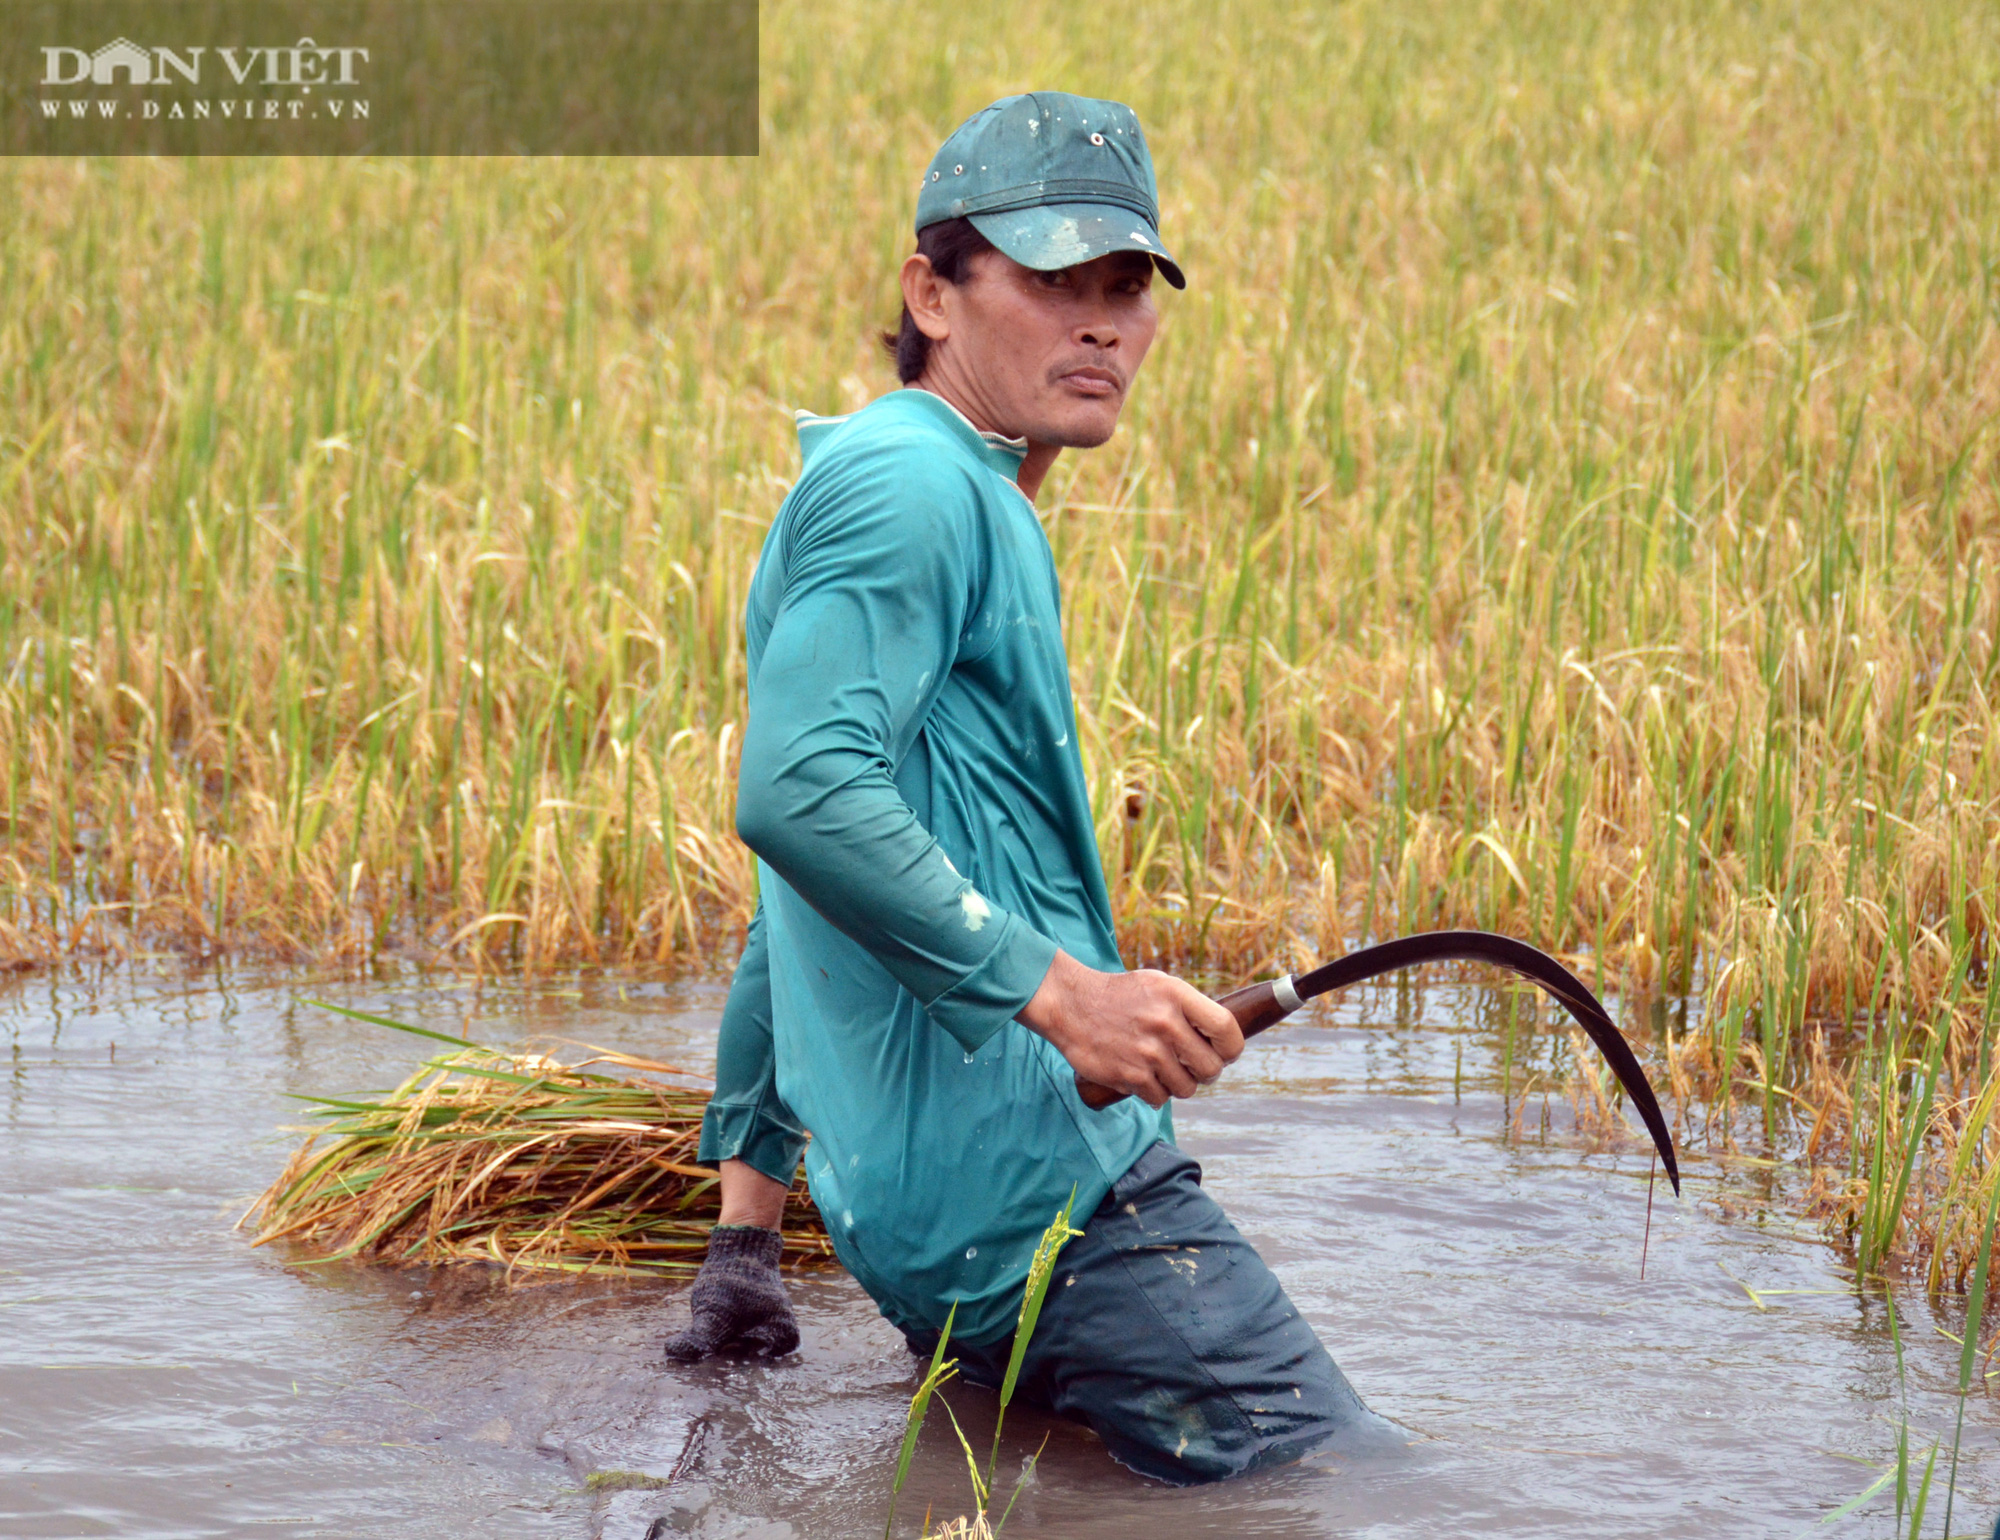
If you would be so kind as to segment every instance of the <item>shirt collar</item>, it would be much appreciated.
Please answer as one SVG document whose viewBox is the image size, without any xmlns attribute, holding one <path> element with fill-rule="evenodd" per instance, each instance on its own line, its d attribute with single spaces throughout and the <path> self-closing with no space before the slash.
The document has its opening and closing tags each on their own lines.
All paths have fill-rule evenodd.
<svg viewBox="0 0 2000 1540">
<path fill-rule="evenodd" d="M 980 430 L 953 404 L 941 395 L 920 387 L 906 387 L 900 394 L 911 394 L 923 399 L 920 404 L 929 404 L 933 409 L 941 407 L 962 431 L 976 439 L 983 450 L 988 451 L 1002 462 L 996 466 L 1011 477 L 1025 459 L 1028 445 L 1025 437 L 1012 438 L 997 433 Z"/>
<path fill-rule="evenodd" d="M 891 403 L 923 413 L 960 438 L 985 464 L 1012 482 L 1027 454 L 1027 440 L 979 430 L 963 413 L 944 397 L 926 389 L 910 385 L 879 398 L 871 406 Z M 801 410 L 794 413 L 803 448 L 808 446 L 808 440 L 833 427 L 848 421 L 856 414 L 825 416 Z"/>
</svg>

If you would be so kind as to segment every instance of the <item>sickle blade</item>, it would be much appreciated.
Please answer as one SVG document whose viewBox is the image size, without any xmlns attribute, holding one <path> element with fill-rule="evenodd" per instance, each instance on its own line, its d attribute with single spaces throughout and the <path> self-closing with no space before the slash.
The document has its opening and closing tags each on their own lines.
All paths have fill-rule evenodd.
<svg viewBox="0 0 2000 1540">
<path fill-rule="evenodd" d="M 1291 985 L 1301 1002 L 1390 972 L 1439 961 L 1476 961 L 1491 964 L 1530 979 L 1561 1002 L 1599 1049 L 1643 1121 L 1659 1153 L 1677 1196 L 1680 1190 L 1677 1163 L 1668 1129 L 1653 1091 L 1635 1055 L 1592 991 L 1557 959 L 1515 938 L 1478 931 L 1440 931 L 1403 937 L 1355 952 L 1292 978 Z M 1247 1037 L 1270 1022 L 1246 1030 Z"/>
</svg>

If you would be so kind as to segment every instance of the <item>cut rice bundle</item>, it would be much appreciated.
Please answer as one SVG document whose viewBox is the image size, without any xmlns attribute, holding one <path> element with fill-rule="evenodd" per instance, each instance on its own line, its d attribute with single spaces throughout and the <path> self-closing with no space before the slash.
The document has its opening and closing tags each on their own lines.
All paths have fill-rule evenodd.
<svg viewBox="0 0 2000 1540">
<path fill-rule="evenodd" d="M 475 1260 L 526 1269 L 580 1272 L 689 1273 L 698 1268 L 721 1202 L 715 1171 L 693 1164 L 709 1092 L 673 1066 L 594 1047 L 576 1064 L 468 1044 L 429 1060 L 411 1077 L 378 1100 L 310 1098 L 332 1122 L 311 1134 L 242 1221 L 258 1223 L 255 1245 L 286 1239 L 341 1257 L 413 1265 Z M 800 1179 L 786 1203 L 783 1261 L 794 1266 L 832 1263 L 826 1231 Z M 611 1066 L 624 1074 L 593 1072 L 592 1065 Z"/>
</svg>

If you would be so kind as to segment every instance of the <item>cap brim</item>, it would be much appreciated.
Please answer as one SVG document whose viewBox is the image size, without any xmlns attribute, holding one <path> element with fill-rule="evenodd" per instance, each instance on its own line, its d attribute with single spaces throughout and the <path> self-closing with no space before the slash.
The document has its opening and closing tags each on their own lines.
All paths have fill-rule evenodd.
<svg viewBox="0 0 2000 1540">
<path fill-rule="evenodd" d="M 1183 272 L 1162 245 L 1157 231 L 1147 219 L 1115 205 L 1092 203 L 1058 203 L 1002 212 L 969 215 L 971 224 L 1002 253 L 1025 266 L 1044 271 L 1073 266 L 1113 252 L 1136 251 L 1149 254 L 1168 283 L 1176 289 L 1186 288 Z"/>
</svg>

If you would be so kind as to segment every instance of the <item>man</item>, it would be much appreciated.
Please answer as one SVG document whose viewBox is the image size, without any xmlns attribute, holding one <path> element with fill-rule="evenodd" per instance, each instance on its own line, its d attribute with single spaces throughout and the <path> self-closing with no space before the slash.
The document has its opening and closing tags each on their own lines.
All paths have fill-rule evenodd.
<svg viewBox="0 0 2000 1540">
<path fill-rule="evenodd" d="M 1135 115 L 1125 105 L 1050 92 L 998 100 L 959 127 L 926 170 L 917 203 L 918 249 L 901 268 L 905 313 L 893 346 L 904 387 L 843 418 L 799 417 L 804 469 L 769 531 L 747 603 L 749 710 L 739 777 L 738 832 L 759 857 L 761 901 L 726 1006 L 700 1159 L 721 1164 L 724 1209 L 672 1357 L 690 1361 L 724 1346 L 778 1355 L 798 1342 L 776 1269 L 781 1202 L 801 1154 L 838 1257 L 918 1351 L 930 1351 L 954 1306 L 953 1349 L 968 1379 L 999 1382 L 1035 1241 L 1073 1191 L 1081 1234 L 1063 1253 L 1023 1370 L 1021 1394 L 1088 1423 L 1124 1463 L 1171 1482 L 1208 1480 L 1291 1458 L 1369 1414 L 1262 1262 L 1199 1188 L 1199 1168 L 1172 1147 L 1168 1102 L 1215 1078 L 1243 1047 L 1230 1014 L 1179 979 L 1121 968 L 1076 738 L 1054 563 L 1031 500 L 1061 449 L 1106 442 L 1157 327 L 1152 274 L 1185 286 L 1161 239 L 1151 161 Z M 1098 1112 L 1079 1100 L 1078 1075 L 1131 1096 Z"/>
</svg>

